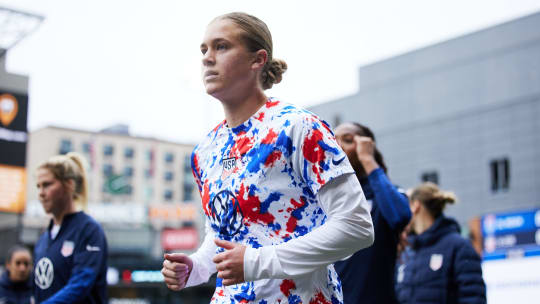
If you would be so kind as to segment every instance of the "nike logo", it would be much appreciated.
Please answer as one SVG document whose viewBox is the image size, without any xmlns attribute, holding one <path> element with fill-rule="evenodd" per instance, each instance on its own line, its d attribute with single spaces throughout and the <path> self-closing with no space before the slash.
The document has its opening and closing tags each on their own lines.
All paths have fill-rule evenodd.
<svg viewBox="0 0 540 304">
<path fill-rule="evenodd" d="M 100 251 L 100 248 L 97 246 L 95 246 L 87 245 L 86 248 L 87 251 Z"/>
<path fill-rule="evenodd" d="M 340 164 L 346 157 L 347 156 L 342 157 L 341 159 L 337 160 L 332 159 L 332 161 L 333 165 L 337 165 L 336 166 Z"/>
</svg>

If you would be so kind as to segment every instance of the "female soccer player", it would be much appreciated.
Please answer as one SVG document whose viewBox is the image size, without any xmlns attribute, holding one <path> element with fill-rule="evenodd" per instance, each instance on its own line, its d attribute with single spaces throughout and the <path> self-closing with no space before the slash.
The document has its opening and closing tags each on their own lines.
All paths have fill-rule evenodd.
<svg viewBox="0 0 540 304">
<path fill-rule="evenodd" d="M 87 201 L 87 180 L 82 157 L 74 152 L 66 155 L 54 156 L 39 166 L 37 170 L 37 185 L 39 192 L 39 198 L 46 213 L 51 214 L 52 218 L 46 231 L 42 234 L 35 247 L 35 267 L 34 271 L 35 285 L 35 298 L 38 303 L 106 303 L 107 242 L 102 228 L 95 220 L 79 209 L 84 209 Z"/>
<path fill-rule="evenodd" d="M 373 246 L 359 251 L 345 261 L 340 261 L 334 264 L 342 283 L 345 304 L 370 303 L 392 303 L 396 302 L 394 293 L 395 279 L 395 268 L 399 235 L 411 217 L 408 200 L 404 192 L 392 184 L 387 175 L 387 169 L 382 154 L 377 148 L 373 132 L 366 126 L 356 123 L 343 123 L 336 128 L 335 132 L 338 142 L 345 152 L 356 173 L 369 204 L 376 237 Z"/>
<path fill-rule="evenodd" d="M 169 289 L 177 290 L 205 282 L 217 271 L 217 284 L 211 303 L 342 303 L 341 287 L 332 263 L 372 244 L 373 240 L 373 228 L 362 190 L 345 155 L 337 143 L 327 124 L 311 113 L 290 104 L 265 96 L 264 91 L 280 81 L 287 66 L 283 61 L 274 59 L 271 35 L 265 23 L 253 16 L 243 13 L 231 13 L 216 18 L 208 26 L 201 45 L 203 82 L 207 93 L 219 100 L 224 108 L 225 118 L 195 149 L 192 155 L 192 169 L 201 194 L 203 209 L 206 215 L 207 233 L 203 244 L 195 254 L 188 256 L 180 253 L 166 254 L 162 272 Z"/>
<path fill-rule="evenodd" d="M 8 303 L 27 304 L 34 303 L 32 296 L 32 289 L 33 287 L 31 279 L 32 259 L 31 251 L 23 245 L 14 245 L 8 250 L 6 264 L 6 271 L 0 276 L 0 303 L 10 304 Z"/>
<path fill-rule="evenodd" d="M 459 226 L 456 221 L 445 216 L 443 212 L 446 204 L 455 202 L 456 198 L 453 193 L 440 190 L 435 184 L 428 182 L 413 189 L 410 196 L 410 204 L 413 215 L 411 222 L 411 229 L 416 235 L 410 238 L 410 253 L 402 259 L 403 264 L 399 266 L 397 273 L 397 296 L 400 303 L 471 303 L 486 304 L 486 287 L 482 277 L 481 260 L 469 241 L 461 237 Z"/>
</svg>

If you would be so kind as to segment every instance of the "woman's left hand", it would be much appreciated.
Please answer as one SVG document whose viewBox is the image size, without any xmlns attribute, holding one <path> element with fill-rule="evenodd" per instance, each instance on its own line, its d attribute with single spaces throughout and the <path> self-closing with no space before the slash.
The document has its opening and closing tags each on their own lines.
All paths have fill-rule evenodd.
<svg viewBox="0 0 540 304">
<path fill-rule="evenodd" d="M 216 255 L 212 260 L 216 264 L 216 268 L 218 272 L 217 277 L 223 279 L 222 283 L 226 286 L 244 282 L 244 257 L 246 246 L 240 244 L 218 239 L 214 239 L 217 246 L 225 249 L 225 251 Z"/>
</svg>

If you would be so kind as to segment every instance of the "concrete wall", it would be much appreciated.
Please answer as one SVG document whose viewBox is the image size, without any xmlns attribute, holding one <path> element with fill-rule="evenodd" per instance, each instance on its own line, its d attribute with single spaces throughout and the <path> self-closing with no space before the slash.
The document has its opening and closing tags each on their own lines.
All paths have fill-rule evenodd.
<svg viewBox="0 0 540 304">
<path fill-rule="evenodd" d="M 456 192 L 461 202 L 449 208 L 447 213 L 456 216 L 462 224 L 475 215 L 481 215 L 487 212 L 540 206 L 540 89 L 540 13 L 532 15 L 366 66 L 359 68 L 360 87 L 357 94 L 314 106 L 309 109 L 333 124 L 337 121 L 358 121 L 372 128 L 387 162 L 392 180 L 406 188 L 419 184 L 422 172 L 434 170 L 438 172 L 440 187 Z M 508 191 L 491 191 L 489 161 L 506 156 L 510 162 L 510 186 Z"/>
</svg>

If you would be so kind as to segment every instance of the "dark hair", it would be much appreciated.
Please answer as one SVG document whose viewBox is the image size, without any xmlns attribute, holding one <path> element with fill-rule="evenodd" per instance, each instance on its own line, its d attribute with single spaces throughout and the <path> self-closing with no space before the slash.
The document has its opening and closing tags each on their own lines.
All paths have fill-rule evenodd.
<svg viewBox="0 0 540 304">
<path fill-rule="evenodd" d="M 431 182 L 425 182 L 412 190 L 410 197 L 410 201 L 418 200 L 428 211 L 434 218 L 438 218 L 442 213 L 447 203 L 453 204 L 456 200 L 456 197 L 454 193 L 447 191 L 443 191 L 439 189 L 437 185 Z"/>
<path fill-rule="evenodd" d="M 262 71 L 260 80 L 264 90 L 271 88 L 275 84 L 279 83 L 282 79 L 282 75 L 287 69 L 287 64 L 282 60 L 273 58 L 273 44 L 271 34 L 266 24 L 258 18 L 249 14 L 241 12 L 232 12 L 218 17 L 213 20 L 220 19 L 227 19 L 233 22 L 244 32 L 242 38 L 248 50 L 252 52 L 255 52 L 262 49 L 266 50 L 268 56 L 267 61 Z"/>
<path fill-rule="evenodd" d="M 8 252 L 7 253 L 6 262 L 9 263 L 10 263 L 12 258 L 15 253 L 21 251 L 25 251 L 31 254 L 30 250 L 25 246 L 20 244 L 16 244 L 9 248 Z"/>
<path fill-rule="evenodd" d="M 364 136 L 371 138 L 375 143 L 376 141 L 375 136 L 373 132 L 366 126 L 356 122 L 349 122 L 353 125 L 358 128 L 357 135 Z M 375 160 L 377 163 L 383 170 L 387 175 L 388 171 L 388 170 L 385 164 L 384 159 L 382 153 L 378 150 L 376 145 L 375 144 L 374 151 L 374 156 Z"/>
</svg>

